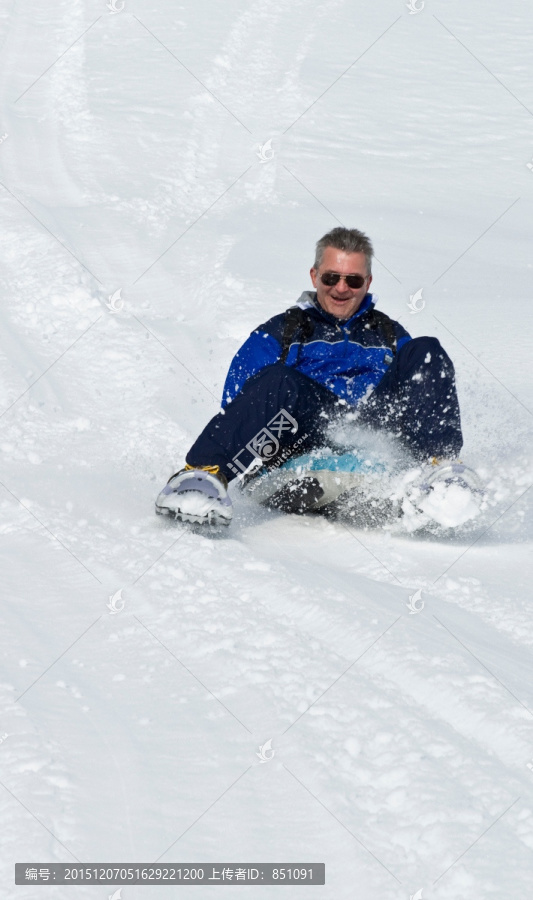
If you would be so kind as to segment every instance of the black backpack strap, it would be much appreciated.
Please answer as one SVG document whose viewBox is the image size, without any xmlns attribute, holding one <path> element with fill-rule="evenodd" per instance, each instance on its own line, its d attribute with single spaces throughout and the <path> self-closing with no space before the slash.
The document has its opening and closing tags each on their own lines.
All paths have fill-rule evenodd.
<svg viewBox="0 0 533 900">
<path fill-rule="evenodd" d="M 285 314 L 285 318 L 284 329 L 281 342 L 282 350 L 279 362 L 285 364 L 290 347 L 298 333 L 301 333 L 300 343 L 305 342 L 313 334 L 314 328 L 313 323 L 305 310 L 295 306 L 288 309 Z"/>
<path fill-rule="evenodd" d="M 373 308 L 364 315 L 368 318 L 369 327 L 373 330 L 380 329 L 383 333 L 386 343 L 390 347 L 393 357 L 397 351 L 397 339 L 394 321 L 389 316 L 382 312 Z"/>
</svg>

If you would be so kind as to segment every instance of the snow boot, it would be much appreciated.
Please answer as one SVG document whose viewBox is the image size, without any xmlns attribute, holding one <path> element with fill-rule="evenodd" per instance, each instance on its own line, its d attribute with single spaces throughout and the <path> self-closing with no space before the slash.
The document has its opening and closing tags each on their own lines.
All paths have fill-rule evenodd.
<svg viewBox="0 0 533 900">
<path fill-rule="evenodd" d="M 210 466 L 194 467 L 187 464 L 184 469 L 172 476 L 157 498 L 155 505 L 156 513 L 185 522 L 214 525 L 222 524 L 229 525 L 233 513 L 231 500 L 228 495 L 226 478 L 220 471 L 218 466 Z"/>
<path fill-rule="evenodd" d="M 484 495 L 483 486 L 475 471 L 457 460 L 434 458 L 430 466 L 424 468 L 418 479 L 414 481 L 407 497 L 414 507 L 430 519 L 443 527 L 454 528 L 464 524 L 479 515 Z"/>
<path fill-rule="evenodd" d="M 465 465 L 460 460 L 438 459 L 436 457 L 431 460 L 431 466 L 425 469 L 419 486 L 426 493 L 440 484 L 448 485 L 456 485 L 475 494 L 482 493 L 482 487 L 481 482 L 475 471 Z"/>
</svg>

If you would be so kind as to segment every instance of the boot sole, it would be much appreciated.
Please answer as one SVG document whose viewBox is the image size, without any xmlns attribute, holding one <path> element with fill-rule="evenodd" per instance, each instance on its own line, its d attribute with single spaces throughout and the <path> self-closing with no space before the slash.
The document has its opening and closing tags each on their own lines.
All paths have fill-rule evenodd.
<svg viewBox="0 0 533 900">
<path fill-rule="evenodd" d="M 176 521 L 181 521 L 185 523 L 205 525 L 224 525 L 228 526 L 231 522 L 231 518 L 222 516 L 213 511 L 205 516 L 200 516 L 182 512 L 178 509 L 174 510 L 164 507 L 156 506 L 155 507 L 156 514 L 165 516 Z"/>
</svg>

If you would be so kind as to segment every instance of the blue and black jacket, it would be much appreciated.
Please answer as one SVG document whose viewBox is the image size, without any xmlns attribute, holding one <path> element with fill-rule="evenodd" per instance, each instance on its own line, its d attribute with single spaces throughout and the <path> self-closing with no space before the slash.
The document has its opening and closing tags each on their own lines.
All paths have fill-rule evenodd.
<svg viewBox="0 0 533 900">
<path fill-rule="evenodd" d="M 297 334 L 284 353 L 285 363 L 295 368 L 325 387 L 354 407 L 377 386 L 393 360 L 394 352 L 410 340 L 410 336 L 400 324 L 381 313 L 375 312 L 372 294 L 367 293 L 360 307 L 350 319 L 342 321 L 322 309 L 317 300 L 316 292 L 305 291 L 296 305 L 305 312 L 306 334 L 304 340 Z M 275 316 L 255 329 L 233 358 L 223 389 L 222 408 L 226 407 L 240 391 L 247 380 L 265 367 L 280 361 L 286 332 L 287 312 Z"/>
</svg>

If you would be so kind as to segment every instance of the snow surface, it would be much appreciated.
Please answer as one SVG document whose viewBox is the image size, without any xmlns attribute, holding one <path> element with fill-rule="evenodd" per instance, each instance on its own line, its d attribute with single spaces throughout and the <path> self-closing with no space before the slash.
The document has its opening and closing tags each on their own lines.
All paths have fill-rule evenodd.
<svg viewBox="0 0 533 900">
<path fill-rule="evenodd" d="M 0 7 L 1 422 L 0 521 L 2 564 L 0 716 L 1 898 L 109 898 L 114 887 L 14 887 L 14 862 L 325 862 L 326 887 L 226 887 L 223 896 L 384 900 L 494 900 L 531 898 L 533 878 L 533 717 L 531 581 L 531 339 L 533 163 L 532 9 L 521 0 L 467 4 L 453 0 L 354 2 L 347 0 L 272 0 L 268 3 L 73 0 L 6 2 Z M 339 222 L 364 229 L 375 240 L 378 305 L 412 332 L 438 336 L 456 364 L 466 439 L 463 458 L 488 482 L 494 502 L 481 528 L 455 536 L 424 538 L 266 512 L 239 496 L 230 530 L 212 538 L 156 519 L 153 499 L 218 405 L 229 359 L 255 325 L 295 302 L 308 283 L 315 240 Z M 212 897 L 216 888 L 128 887 L 121 898 Z M 256 754 L 269 739 L 275 756 L 265 764 Z"/>
</svg>

